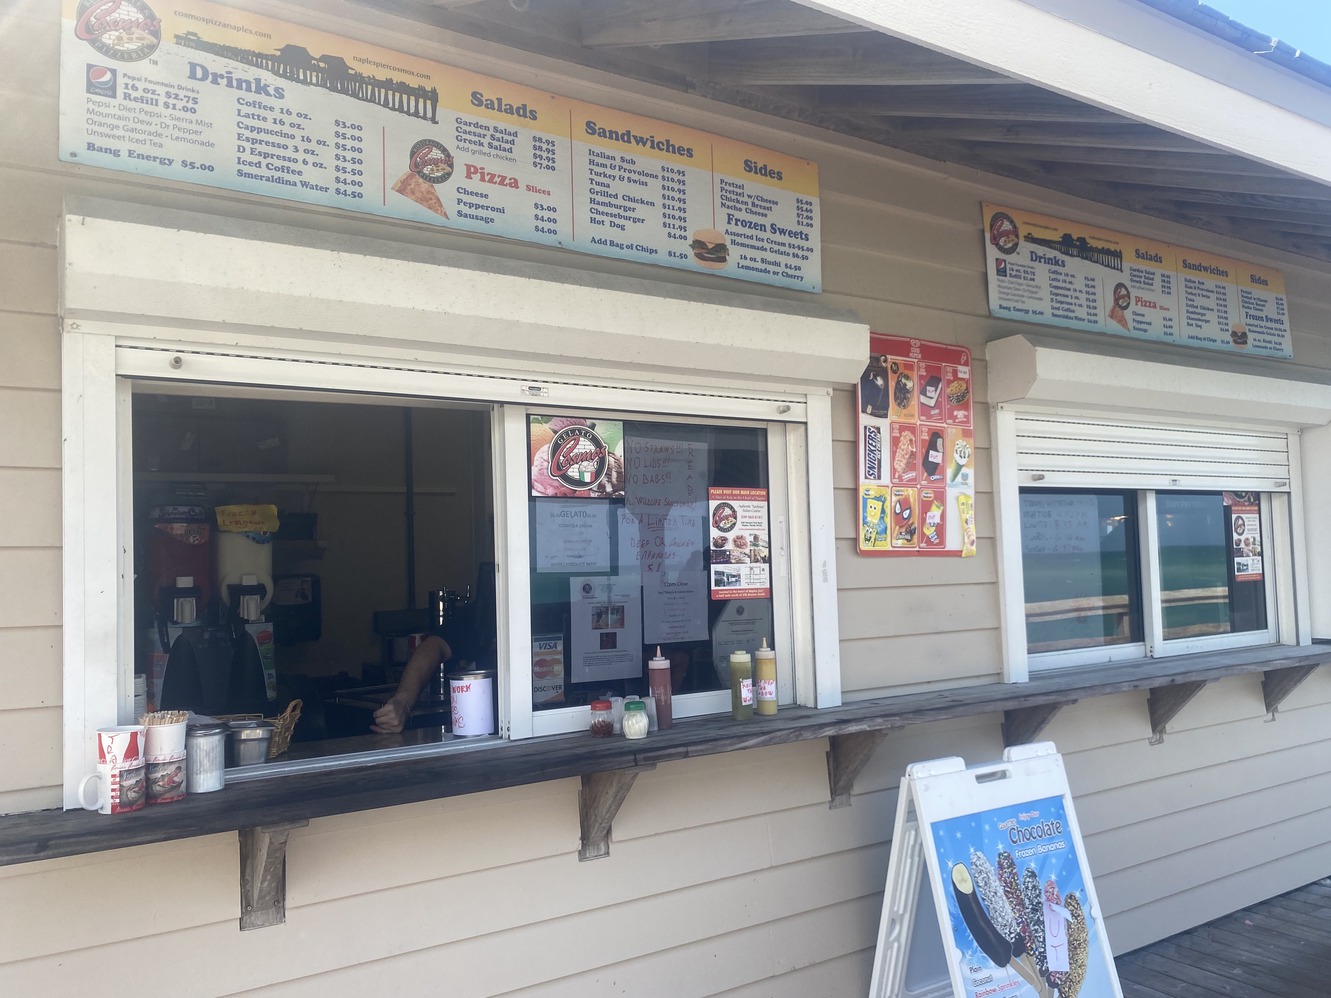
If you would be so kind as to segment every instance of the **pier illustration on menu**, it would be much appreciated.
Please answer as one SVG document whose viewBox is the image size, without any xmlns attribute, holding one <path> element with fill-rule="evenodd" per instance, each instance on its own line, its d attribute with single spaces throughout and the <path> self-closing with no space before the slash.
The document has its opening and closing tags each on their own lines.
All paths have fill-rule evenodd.
<svg viewBox="0 0 1331 998">
<path fill-rule="evenodd" d="M 265 52 L 208 41 L 192 31 L 174 36 L 176 44 L 255 67 L 292 82 L 320 88 L 370 104 L 437 124 L 438 89 L 391 79 L 380 79 L 352 69 L 342 57 L 325 54 L 316 58 L 306 48 L 296 45 L 286 45 L 276 52 Z"/>
<path fill-rule="evenodd" d="M 1123 268 L 1123 250 L 1092 246 L 1085 237 L 1074 237 L 1069 233 L 1064 233 L 1060 239 L 1051 239 L 1035 236 L 1028 232 L 1023 238 L 1024 242 L 1047 248 L 1068 256 L 1084 260 L 1120 272 Z"/>
</svg>

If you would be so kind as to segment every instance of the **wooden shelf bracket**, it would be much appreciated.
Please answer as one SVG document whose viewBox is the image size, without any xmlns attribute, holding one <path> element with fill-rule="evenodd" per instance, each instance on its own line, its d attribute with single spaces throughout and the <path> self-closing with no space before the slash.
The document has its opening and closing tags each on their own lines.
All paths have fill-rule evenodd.
<svg viewBox="0 0 1331 998">
<path fill-rule="evenodd" d="M 1004 746 L 1009 747 L 1033 742 L 1061 709 L 1077 702 L 1073 699 L 1054 703 L 1010 709 L 1005 711 L 1002 727 Z"/>
<path fill-rule="evenodd" d="M 1152 731 L 1150 744 L 1160 744 L 1163 740 L 1166 726 L 1182 709 L 1192 699 L 1206 686 L 1208 681 L 1203 680 L 1157 687 L 1150 690 L 1148 701 L 1148 709 Z"/>
<path fill-rule="evenodd" d="M 1270 670 L 1263 673 L 1262 687 L 1265 709 L 1268 714 L 1273 714 L 1288 695 L 1317 669 L 1317 664 L 1304 666 Z"/>
<path fill-rule="evenodd" d="M 654 763 L 641 766 L 582 775 L 579 803 L 581 834 L 580 862 L 609 856 L 609 839 L 613 820 L 639 774 L 654 769 Z"/>
<path fill-rule="evenodd" d="M 830 736 L 827 757 L 830 793 L 829 810 L 850 806 L 852 789 L 854 781 L 887 735 L 887 729 L 881 729 Z"/>
<path fill-rule="evenodd" d="M 239 928 L 243 931 L 283 924 L 285 920 L 286 851 L 289 834 L 293 829 L 308 826 L 306 819 L 265 826 L 239 829 L 241 911 Z"/>
</svg>

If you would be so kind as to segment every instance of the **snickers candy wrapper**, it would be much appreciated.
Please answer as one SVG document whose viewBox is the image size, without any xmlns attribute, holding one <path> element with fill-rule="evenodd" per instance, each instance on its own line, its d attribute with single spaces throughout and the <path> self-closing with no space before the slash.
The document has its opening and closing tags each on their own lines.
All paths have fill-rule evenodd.
<svg viewBox="0 0 1331 998">
<path fill-rule="evenodd" d="M 865 479 L 877 481 L 882 480 L 882 433 L 881 428 L 875 425 L 869 424 L 864 426 L 864 455 Z"/>
</svg>

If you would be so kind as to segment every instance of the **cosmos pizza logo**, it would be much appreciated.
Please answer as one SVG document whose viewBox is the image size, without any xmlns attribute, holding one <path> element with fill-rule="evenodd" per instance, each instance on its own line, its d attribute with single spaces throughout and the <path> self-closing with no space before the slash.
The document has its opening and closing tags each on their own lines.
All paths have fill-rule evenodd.
<svg viewBox="0 0 1331 998">
<path fill-rule="evenodd" d="M 556 433 L 549 446 L 549 475 L 555 481 L 573 490 L 583 491 L 593 488 L 605 477 L 609 466 L 608 449 L 604 441 L 591 427 L 584 425 L 566 426 Z"/>
<path fill-rule="evenodd" d="M 161 42 L 161 20 L 144 0 L 80 0 L 77 10 L 74 31 L 77 38 L 88 43 L 105 58 L 121 62 L 136 62 L 147 58 L 155 53 Z"/>
<path fill-rule="evenodd" d="M 1001 253 L 1005 255 L 1010 255 L 1016 252 L 1020 243 L 1019 231 L 1015 220 L 1006 212 L 998 211 L 991 216 L 988 227 L 988 235 L 990 243 Z"/>
</svg>

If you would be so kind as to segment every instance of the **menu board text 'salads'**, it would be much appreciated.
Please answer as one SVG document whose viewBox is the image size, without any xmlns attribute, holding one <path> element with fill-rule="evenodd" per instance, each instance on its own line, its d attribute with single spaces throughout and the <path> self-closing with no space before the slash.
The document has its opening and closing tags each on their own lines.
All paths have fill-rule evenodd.
<svg viewBox="0 0 1331 998">
<path fill-rule="evenodd" d="M 969 557 L 975 555 L 975 462 L 971 366 L 969 350 L 922 340 L 871 334 L 869 360 L 858 385 L 859 433 L 858 448 L 858 514 L 857 549 L 862 554 L 889 555 L 919 554 Z"/>
<path fill-rule="evenodd" d="M 203 0 L 180 0 L 155 10 L 146 0 L 62 0 L 60 159 L 68 162 L 329 207 L 813 292 L 821 286 L 817 165 L 805 160 L 671 123 L 628 114 Z"/>
</svg>

